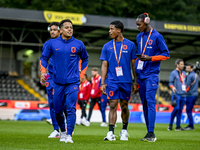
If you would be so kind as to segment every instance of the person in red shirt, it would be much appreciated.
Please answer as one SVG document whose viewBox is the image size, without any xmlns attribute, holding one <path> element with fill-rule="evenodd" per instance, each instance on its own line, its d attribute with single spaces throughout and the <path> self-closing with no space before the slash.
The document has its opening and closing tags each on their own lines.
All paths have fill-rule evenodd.
<svg viewBox="0 0 200 150">
<path fill-rule="evenodd" d="M 94 107 L 97 102 L 100 110 L 101 112 L 101 93 L 100 86 L 99 86 L 101 81 L 101 77 L 98 73 L 98 68 L 94 67 L 91 72 L 93 77 L 91 79 L 92 86 L 90 96 L 91 94 L 91 100 L 90 104 L 89 113 L 88 117 L 85 123 L 86 126 L 90 126 L 90 120 L 92 113 Z"/>
<path fill-rule="evenodd" d="M 78 103 L 82 111 L 81 116 L 81 117 L 76 123 L 77 125 L 81 125 L 82 122 L 83 124 L 85 123 L 83 122 L 82 121 L 83 117 L 87 118 L 86 117 L 86 106 L 88 101 L 90 97 L 91 85 L 89 81 L 87 80 L 87 76 L 85 73 L 83 80 L 81 77 L 80 79 L 80 83 L 79 87 L 78 98 L 77 96 Z"/>
</svg>

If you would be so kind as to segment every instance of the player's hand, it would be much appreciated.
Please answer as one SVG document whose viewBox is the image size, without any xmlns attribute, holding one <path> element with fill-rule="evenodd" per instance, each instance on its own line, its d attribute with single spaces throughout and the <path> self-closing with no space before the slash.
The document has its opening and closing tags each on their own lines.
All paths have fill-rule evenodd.
<svg viewBox="0 0 200 150">
<path fill-rule="evenodd" d="M 138 85 L 134 84 L 133 87 L 133 95 L 137 93 L 138 91 Z"/>
<path fill-rule="evenodd" d="M 43 83 L 45 83 L 47 79 L 45 77 L 45 73 L 42 73 L 41 76 L 40 81 Z"/>
<path fill-rule="evenodd" d="M 106 92 L 106 84 L 102 84 L 101 87 L 101 93 L 105 95 L 107 95 Z"/>
<path fill-rule="evenodd" d="M 142 55 L 138 58 L 142 61 L 151 61 L 152 59 L 152 57 L 147 55 Z"/>
<path fill-rule="evenodd" d="M 172 107 L 176 107 L 177 105 L 176 101 L 172 102 Z"/>
<path fill-rule="evenodd" d="M 174 87 L 173 86 L 172 90 L 175 94 L 176 92 L 176 88 Z"/>
</svg>

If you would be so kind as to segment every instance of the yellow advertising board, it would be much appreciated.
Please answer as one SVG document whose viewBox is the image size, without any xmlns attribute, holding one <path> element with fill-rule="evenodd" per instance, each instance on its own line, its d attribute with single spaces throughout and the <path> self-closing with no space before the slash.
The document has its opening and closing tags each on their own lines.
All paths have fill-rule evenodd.
<svg viewBox="0 0 200 150">
<path fill-rule="evenodd" d="M 200 32 L 200 26 L 196 25 L 190 25 L 178 24 L 174 24 L 170 23 L 172 24 L 166 23 L 164 23 L 164 29 L 174 30 L 185 31 L 196 32 Z"/>
<path fill-rule="evenodd" d="M 84 15 L 84 14 L 68 13 L 61 12 L 49 11 L 44 11 L 44 17 L 46 21 L 50 23 L 51 22 L 60 22 L 62 20 L 66 19 L 70 19 L 74 25 L 83 25 L 81 24 L 86 23 L 87 20 L 85 16 Z"/>
</svg>

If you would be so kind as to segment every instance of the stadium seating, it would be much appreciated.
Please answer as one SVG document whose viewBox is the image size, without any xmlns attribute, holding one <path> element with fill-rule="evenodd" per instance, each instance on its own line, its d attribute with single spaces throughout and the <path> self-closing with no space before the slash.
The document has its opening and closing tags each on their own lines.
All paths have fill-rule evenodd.
<svg viewBox="0 0 200 150">
<path fill-rule="evenodd" d="M 15 77 L 11 76 L 8 75 L 10 74 L 6 71 L 0 71 L 0 99 L 7 100 L 24 100 L 28 101 L 26 100 L 33 101 L 39 101 L 39 98 L 34 96 L 34 95 L 28 92 L 28 90 L 24 89 L 23 86 L 18 83 L 16 79 L 16 75 Z"/>
</svg>

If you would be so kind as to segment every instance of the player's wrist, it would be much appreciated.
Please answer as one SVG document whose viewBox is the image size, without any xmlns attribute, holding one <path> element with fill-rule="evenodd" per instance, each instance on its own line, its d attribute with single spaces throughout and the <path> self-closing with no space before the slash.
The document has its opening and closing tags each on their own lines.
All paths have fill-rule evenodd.
<svg viewBox="0 0 200 150">
<path fill-rule="evenodd" d="M 44 73 L 41 73 L 41 76 L 43 76 L 47 73 L 42 72 Z"/>
<path fill-rule="evenodd" d="M 107 85 L 105 83 L 101 83 L 101 85 Z"/>
</svg>

